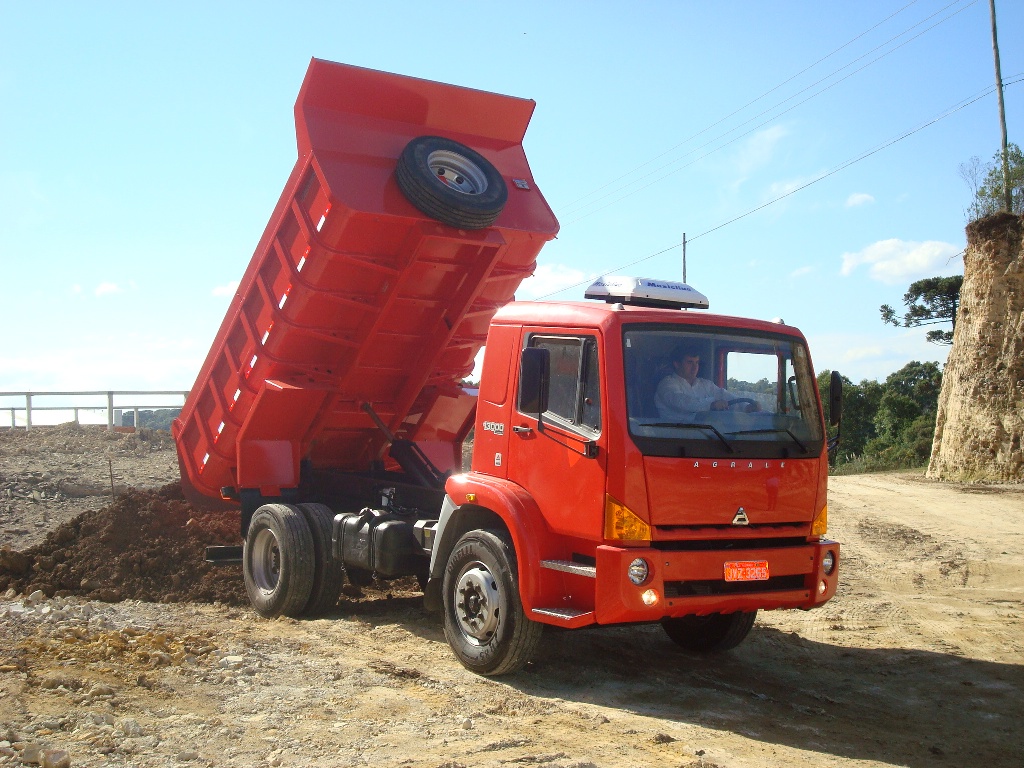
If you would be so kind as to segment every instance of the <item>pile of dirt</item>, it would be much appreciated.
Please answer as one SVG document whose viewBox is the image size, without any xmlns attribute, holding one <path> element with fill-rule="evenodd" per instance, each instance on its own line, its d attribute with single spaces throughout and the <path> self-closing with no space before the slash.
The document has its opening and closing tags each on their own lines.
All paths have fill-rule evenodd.
<svg viewBox="0 0 1024 768">
<path fill-rule="evenodd" d="M 20 552 L 5 548 L 0 551 L 0 590 L 11 589 L 26 595 L 39 589 L 49 597 L 75 595 L 111 602 L 133 599 L 155 602 L 219 602 L 237 605 L 247 602 L 239 567 L 214 567 L 204 561 L 204 546 L 239 543 L 239 512 L 198 512 L 185 501 L 177 482 L 152 491 L 130 490 L 104 509 L 85 512 L 50 531 L 43 542 Z"/>
<path fill-rule="evenodd" d="M 42 451 L 69 454 L 95 454 L 101 448 L 104 455 L 139 456 L 162 450 L 173 450 L 174 444 L 171 434 L 167 431 L 145 428 L 129 432 L 118 430 L 108 432 L 107 427 L 70 422 L 53 426 L 35 426 L 31 430 L 19 429 L 4 430 L 3 448 L 6 455 L 34 455 Z"/>
</svg>

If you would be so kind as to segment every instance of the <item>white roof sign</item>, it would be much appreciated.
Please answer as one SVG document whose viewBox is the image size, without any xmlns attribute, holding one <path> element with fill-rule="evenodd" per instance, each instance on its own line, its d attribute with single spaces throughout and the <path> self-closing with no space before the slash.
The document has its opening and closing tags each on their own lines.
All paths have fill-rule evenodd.
<svg viewBox="0 0 1024 768">
<path fill-rule="evenodd" d="M 586 291 L 585 298 L 602 300 L 612 304 L 616 302 L 641 306 L 671 308 L 691 308 L 706 309 L 710 306 L 707 297 L 685 283 L 645 278 L 622 276 L 604 276 L 595 281 Z"/>
</svg>

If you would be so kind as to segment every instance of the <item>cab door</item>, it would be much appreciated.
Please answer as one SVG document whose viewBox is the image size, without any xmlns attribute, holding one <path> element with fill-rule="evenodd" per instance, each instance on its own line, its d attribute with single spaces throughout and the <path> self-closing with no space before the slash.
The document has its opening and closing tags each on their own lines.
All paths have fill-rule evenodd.
<svg viewBox="0 0 1024 768">
<path fill-rule="evenodd" d="M 524 331 L 523 346 L 547 351 L 547 374 L 544 378 L 542 402 L 546 401 L 546 408 L 539 416 L 524 405 L 522 391 L 517 392 L 511 419 L 508 478 L 526 489 L 534 498 L 552 529 L 561 534 L 595 540 L 602 533 L 607 457 L 605 433 L 603 429 L 605 406 L 602 397 L 602 363 L 598 336 L 592 332 L 542 332 Z"/>
</svg>

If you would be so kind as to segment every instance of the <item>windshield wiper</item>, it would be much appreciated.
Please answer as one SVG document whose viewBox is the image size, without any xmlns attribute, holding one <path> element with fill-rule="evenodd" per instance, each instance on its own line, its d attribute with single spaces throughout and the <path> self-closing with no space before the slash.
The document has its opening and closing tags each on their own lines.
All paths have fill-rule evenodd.
<svg viewBox="0 0 1024 768">
<path fill-rule="evenodd" d="M 659 422 L 655 423 L 648 423 L 642 424 L 639 426 L 650 427 L 675 428 L 694 429 L 709 430 L 714 433 L 730 453 L 734 453 L 732 446 L 718 429 L 712 425 L 707 424 L 672 422 Z"/>
<path fill-rule="evenodd" d="M 764 429 L 745 430 L 728 433 L 731 435 L 753 434 L 786 433 L 799 447 L 803 453 L 808 453 L 808 449 L 789 429 L 775 428 L 768 428 Z"/>
</svg>

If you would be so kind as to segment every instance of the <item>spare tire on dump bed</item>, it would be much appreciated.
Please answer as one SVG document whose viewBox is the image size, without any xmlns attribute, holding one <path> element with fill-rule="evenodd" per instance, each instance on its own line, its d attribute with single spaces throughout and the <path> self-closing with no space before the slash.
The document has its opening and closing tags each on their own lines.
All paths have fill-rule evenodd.
<svg viewBox="0 0 1024 768">
<path fill-rule="evenodd" d="M 410 141 L 399 158 L 396 170 L 396 179 L 403 194 L 418 210 L 443 223 L 462 229 L 480 229 L 492 225 L 503 209 L 507 200 L 507 188 L 502 177 L 491 163 L 477 152 L 458 142 L 438 136 L 421 136 Z"/>
</svg>

